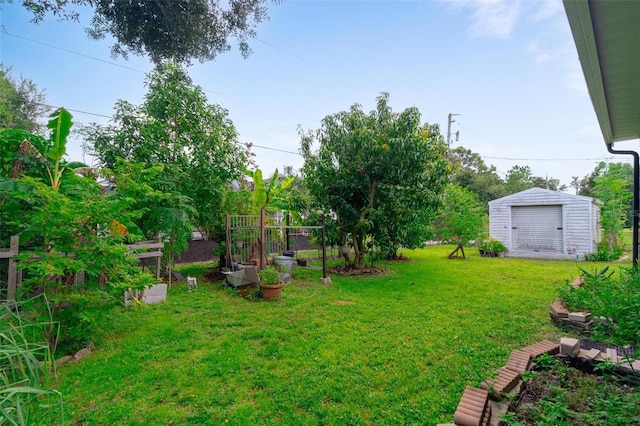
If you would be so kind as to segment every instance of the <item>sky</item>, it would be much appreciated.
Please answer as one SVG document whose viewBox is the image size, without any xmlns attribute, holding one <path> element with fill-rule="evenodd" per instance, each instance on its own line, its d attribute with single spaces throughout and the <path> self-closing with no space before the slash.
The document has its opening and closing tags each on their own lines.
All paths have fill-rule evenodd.
<svg viewBox="0 0 640 426">
<path fill-rule="evenodd" d="M 325 116 L 347 110 L 357 102 L 367 111 L 374 109 L 376 96 L 388 91 L 392 108 L 398 112 L 410 107 L 419 108 L 424 122 L 439 124 L 446 138 L 449 113 L 453 114 L 452 133 L 459 132 L 459 139 L 452 138 L 452 147 L 463 146 L 481 155 L 488 165 L 494 165 L 502 178 L 513 165 L 530 166 L 535 176 L 554 178 L 569 186 L 573 176 L 584 177 L 601 161 L 629 161 L 623 156 L 614 157 L 607 152 L 589 96 L 561 0 L 535 1 L 490 0 L 474 1 L 312 1 L 288 0 L 279 4 L 269 3 L 270 19 L 257 26 L 257 38 L 249 42 L 254 53 L 244 60 L 232 40 L 232 50 L 207 63 L 194 63 L 188 70 L 195 83 L 204 89 L 209 101 L 227 109 L 242 142 L 253 142 L 258 166 L 269 174 L 277 167 L 291 166 L 298 170 L 304 162 L 299 154 L 299 130 L 317 130 Z M 13 4 L 0 3 L 0 60 L 15 76 L 24 75 L 45 91 L 48 104 L 73 110 L 75 124 L 108 123 L 117 99 L 140 105 L 146 92 L 145 76 L 153 67 L 145 57 L 111 58 L 110 53 L 111 40 L 93 41 L 83 32 L 92 15 L 91 9 L 80 9 L 80 22 L 61 22 L 51 15 L 36 26 L 18 0 Z M 81 140 L 75 138 L 68 146 L 68 160 L 92 161 L 82 153 Z"/>
</svg>

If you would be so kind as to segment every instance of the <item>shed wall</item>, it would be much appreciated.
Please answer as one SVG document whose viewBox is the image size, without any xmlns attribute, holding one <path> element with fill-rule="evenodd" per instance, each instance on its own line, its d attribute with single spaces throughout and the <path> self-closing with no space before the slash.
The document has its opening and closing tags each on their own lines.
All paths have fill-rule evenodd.
<svg viewBox="0 0 640 426">
<path fill-rule="evenodd" d="M 568 258 L 584 258 L 584 255 L 595 251 L 599 240 L 599 207 L 589 197 L 577 197 L 545 190 L 526 191 L 489 202 L 490 224 L 490 236 L 501 241 L 509 248 L 508 256 Z M 564 251 L 555 253 L 544 253 L 540 251 L 516 250 L 513 246 L 513 233 L 511 220 L 512 206 L 561 206 L 563 219 L 564 245 Z"/>
</svg>

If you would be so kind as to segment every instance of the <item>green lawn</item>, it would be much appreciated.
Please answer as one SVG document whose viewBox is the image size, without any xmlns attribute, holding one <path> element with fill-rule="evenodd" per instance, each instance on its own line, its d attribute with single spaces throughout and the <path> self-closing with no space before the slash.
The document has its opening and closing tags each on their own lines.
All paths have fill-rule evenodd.
<svg viewBox="0 0 640 426">
<path fill-rule="evenodd" d="M 219 284 L 206 284 L 200 279 L 198 292 L 188 293 L 183 283 L 170 289 L 167 303 L 115 312 L 91 356 L 77 363 L 65 365 L 59 373 L 59 388 L 65 397 L 66 413 L 74 424 L 205 425 L 230 424 L 333 425 L 364 424 L 387 425 L 450 422 L 465 385 L 476 385 L 505 363 L 512 350 L 558 334 L 549 323 L 548 307 L 555 297 L 555 288 L 578 273 L 576 262 L 471 257 L 466 261 L 445 259 L 452 247 L 435 247 L 403 253 L 413 261 L 389 264 L 386 276 L 364 278 L 332 277 L 333 283 L 325 286 L 319 283 L 320 272 L 295 267 L 293 283 L 286 288 L 282 299 L 274 303 L 245 300 Z M 183 267 L 183 273 L 197 273 L 203 269 L 201 265 Z M 582 264 L 591 270 L 597 265 Z"/>
</svg>

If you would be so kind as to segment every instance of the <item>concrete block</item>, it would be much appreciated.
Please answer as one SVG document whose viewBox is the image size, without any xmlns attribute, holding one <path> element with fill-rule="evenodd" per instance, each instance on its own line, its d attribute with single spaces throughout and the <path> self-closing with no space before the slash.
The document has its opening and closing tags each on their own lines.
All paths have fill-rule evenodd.
<svg viewBox="0 0 640 426">
<path fill-rule="evenodd" d="M 591 317 L 591 314 L 587 312 L 570 312 L 568 316 L 569 320 L 582 323 L 585 323 L 589 321 Z"/>
<path fill-rule="evenodd" d="M 597 358 L 601 353 L 601 351 L 595 348 L 591 348 L 593 349 L 587 350 L 580 349 L 578 357 L 589 360 L 593 360 Z"/>
<path fill-rule="evenodd" d="M 559 344 L 555 343 L 548 340 L 544 340 L 534 344 L 521 349 L 521 351 L 530 353 L 532 359 L 536 358 L 543 354 L 547 354 L 554 355 L 559 352 Z"/>
<path fill-rule="evenodd" d="M 593 321 L 583 322 L 581 322 L 573 321 L 568 318 L 559 318 L 561 325 L 580 331 L 587 331 L 591 329 L 592 327 Z"/>
<path fill-rule="evenodd" d="M 489 399 L 489 405 L 491 409 L 491 417 L 488 425 L 494 426 L 498 426 L 500 423 L 500 416 L 508 412 L 509 406 L 503 403 L 494 401 Z"/>
<path fill-rule="evenodd" d="M 162 302 L 166 300 L 167 290 L 167 284 L 161 283 L 146 289 L 143 294 L 142 300 L 144 303 L 151 304 Z"/>
<path fill-rule="evenodd" d="M 528 352 L 517 350 L 513 350 L 509 358 L 505 367 L 520 374 L 524 373 L 528 369 L 531 356 Z"/>
<path fill-rule="evenodd" d="M 619 362 L 619 358 L 616 350 L 612 348 L 607 348 L 605 358 L 609 360 L 611 363 L 616 364 Z"/>
<path fill-rule="evenodd" d="M 331 282 L 331 278 L 329 277 L 325 277 L 327 278 L 322 278 L 320 279 L 322 284 L 330 284 Z"/>
<path fill-rule="evenodd" d="M 559 299 L 555 301 L 550 305 L 550 312 L 554 313 L 557 317 L 564 318 L 568 317 L 569 311 L 562 302 Z"/>
<path fill-rule="evenodd" d="M 571 283 L 572 286 L 575 287 L 580 287 L 583 285 L 584 281 L 584 277 L 576 277 Z"/>
<path fill-rule="evenodd" d="M 578 339 L 564 337 L 560 339 L 560 353 L 567 356 L 571 357 L 575 357 L 579 354 L 580 350 L 580 344 Z"/>
<path fill-rule="evenodd" d="M 521 378 L 520 374 L 505 367 L 502 367 L 497 370 L 497 376 L 494 378 L 489 378 L 480 384 L 480 388 L 488 391 L 493 394 L 498 394 L 504 392 L 508 392 L 513 389 L 520 379 Z"/>
<path fill-rule="evenodd" d="M 487 423 L 484 423 L 488 404 L 488 393 L 487 391 L 467 386 L 464 392 L 454 415 L 454 424 L 461 426 L 479 426 Z"/>
</svg>

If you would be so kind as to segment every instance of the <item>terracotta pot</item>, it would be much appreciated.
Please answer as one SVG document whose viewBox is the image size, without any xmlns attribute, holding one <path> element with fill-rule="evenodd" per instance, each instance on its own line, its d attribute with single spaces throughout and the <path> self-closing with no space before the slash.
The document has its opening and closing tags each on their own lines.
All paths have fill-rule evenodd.
<svg viewBox="0 0 640 426">
<path fill-rule="evenodd" d="M 280 296 L 282 292 L 282 288 L 284 287 L 285 283 L 281 283 L 276 285 L 267 285 L 261 284 L 260 287 L 262 297 L 266 301 L 270 301 Z"/>
</svg>

